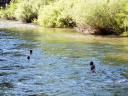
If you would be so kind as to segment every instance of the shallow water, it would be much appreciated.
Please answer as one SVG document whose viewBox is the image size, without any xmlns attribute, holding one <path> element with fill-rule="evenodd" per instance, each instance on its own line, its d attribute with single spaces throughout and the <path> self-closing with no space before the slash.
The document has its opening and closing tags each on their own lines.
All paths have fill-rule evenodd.
<svg viewBox="0 0 128 96">
<path fill-rule="evenodd" d="M 128 67 L 128 38 L 105 37 L 95 36 L 97 37 L 91 36 L 84 36 L 78 33 L 72 32 L 72 30 L 56 29 L 47 29 L 38 31 L 36 30 L 25 30 L 21 31 L 15 32 L 14 31 L 10 32 L 1 31 L 0 34 L 0 96 L 128 96 L 128 79 L 121 74 L 126 74 Z M 91 74 L 89 63 L 92 59 L 96 65 L 96 74 Z M 34 53 L 30 56 L 30 60 L 27 60 L 27 56 L 29 56 L 29 50 L 32 49 Z"/>
</svg>

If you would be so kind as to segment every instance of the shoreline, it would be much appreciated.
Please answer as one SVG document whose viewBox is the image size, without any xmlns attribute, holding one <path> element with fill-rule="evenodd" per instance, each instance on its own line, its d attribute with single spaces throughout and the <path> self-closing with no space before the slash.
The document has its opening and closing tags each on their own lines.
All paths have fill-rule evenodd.
<svg viewBox="0 0 128 96">
<path fill-rule="evenodd" d="M 19 21 L 13 20 L 0 19 L 0 29 L 6 28 L 4 29 L 9 28 L 28 28 L 33 29 L 40 28 L 40 26 L 32 23 L 24 23 Z"/>
<path fill-rule="evenodd" d="M 13 20 L 9 20 L 1 18 L 0 19 L 0 30 L 7 29 L 7 30 L 11 28 L 17 28 L 32 29 L 37 29 L 41 28 L 41 29 L 43 28 L 39 25 L 37 25 L 33 23 L 26 23 L 19 21 Z M 117 37 L 115 38 L 119 37 L 117 38 L 124 37 L 128 37 L 128 35 L 118 35 L 120 36 L 116 35 L 98 35 L 94 34 L 95 30 L 93 30 L 89 29 L 89 30 L 85 28 L 83 28 L 75 27 L 70 29 L 74 30 L 75 30 L 75 31 L 84 35 L 93 35 L 97 36 L 110 37 L 115 37 L 113 38 Z M 60 28 L 63 29 L 67 29 L 65 28 Z"/>
</svg>

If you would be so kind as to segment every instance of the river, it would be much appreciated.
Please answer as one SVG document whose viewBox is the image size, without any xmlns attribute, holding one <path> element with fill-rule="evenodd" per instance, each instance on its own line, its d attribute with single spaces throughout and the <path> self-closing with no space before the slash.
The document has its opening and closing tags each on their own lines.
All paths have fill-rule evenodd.
<svg viewBox="0 0 128 96">
<path fill-rule="evenodd" d="M 0 31 L 0 96 L 128 96 L 128 57 L 128 38 L 120 37 L 111 37 L 93 36 L 80 34 L 70 29 L 41 29 L 40 31 L 36 30 L 30 30 L 21 28 L 20 31 L 13 31 L 9 32 L 5 31 Z M 91 73 L 90 68 L 89 61 L 94 61 L 96 68 L 96 73 Z M 33 54 L 29 55 L 29 51 L 31 49 L 33 50 Z M 30 60 L 27 59 L 27 56 L 30 56 Z"/>
</svg>

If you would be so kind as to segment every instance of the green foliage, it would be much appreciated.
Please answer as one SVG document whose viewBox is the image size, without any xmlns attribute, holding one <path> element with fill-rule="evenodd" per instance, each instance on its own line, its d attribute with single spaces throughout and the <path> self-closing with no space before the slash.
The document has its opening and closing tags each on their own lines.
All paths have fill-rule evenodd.
<svg viewBox="0 0 128 96">
<path fill-rule="evenodd" d="M 69 0 L 60 0 L 56 2 L 44 7 L 45 8 L 40 9 L 38 18 L 38 22 L 41 26 L 46 27 L 68 27 L 78 25 L 76 26 L 88 27 L 93 29 L 102 34 L 117 34 L 117 35 L 127 31 L 128 21 L 127 0 Z M 123 14 L 123 16 L 119 16 L 122 14 Z"/>
<path fill-rule="evenodd" d="M 126 36 L 128 36 L 128 2 L 126 3 L 125 3 L 122 10 L 116 15 L 117 19 L 116 19 L 118 23 L 123 30 L 124 31 L 123 35 Z"/>
<path fill-rule="evenodd" d="M 91 28 L 92 30 L 96 30 L 96 32 L 98 32 L 102 34 L 114 34 L 112 33 L 119 35 L 123 33 L 128 34 L 128 0 L 12 0 L 10 4 L 4 9 L 0 9 L 0 17 L 10 19 L 15 19 L 20 20 L 24 22 L 33 22 L 38 24 L 44 27 L 72 27 L 76 26 L 82 28 L 80 27 L 87 29 L 87 28 Z"/>
<path fill-rule="evenodd" d="M 17 19 L 23 21 L 24 22 L 28 22 L 28 23 L 33 21 L 33 20 L 37 18 L 38 14 L 38 9 L 39 11 L 40 7 L 42 7 L 47 4 L 48 4 L 53 1 L 55 0 L 31 0 L 25 1 L 27 0 L 23 0 L 19 2 L 18 5 L 16 12 L 15 10 L 15 15 Z"/>
<path fill-rule="evenodd" d="M 38 22 L 41 26 L 46 27 L 72 27 L 75 25 L 75 21 L 74 23 L 73 20 L 69 13 L 70 9 L 72 8 L 74 3 L 76 0 L 69 0 L 71 1 L 67 0 L 61 0 L 59 1 L 58 1 L 49 5 L 45 6 L 44 8 L 40 9 L 39 13 Z"/>
<path fill-rule="evenodd" d="M 76 21 L 78 26 L 90 26 L 103 34 L 112 33 L 116 34 L 120 34 L 124 31 L 124 27 L 122 27 L 122 23 L 118 23 L 122 21 L 123 20 L 116 16 L 118 15 L 117 14 L 121 12 L 119 11 L 123 10 L 123 8 L 124 4 L 128 1 L 126 0 L 108 0 L 110 1 L 106 0 L 88 0 L 90 1 L 84 0 L 80 0 L 74 7 L 72 11 L 73 12 L 72 15 L 73 19 Z M 123 21 L 125 21 L 124 19 Z"/>
<path fill-rule="evenodd" d="M 5 9 L 3 8 L 0 9 L 0 17 L 2 18 L 11 19 L 15 19 L 14 13 L 16 9 L 17 5 L 18 0 L 17 2 L 17 0 L 12 0 L 8 6 L 7 4 Z"/>
<path fill-rule="evenodd" d="M 26 1 L 26 2 L 23 0 L 23 1 L 19 3 L 17 8 L 15 12 L 16 19 L 20 20 L 24 22 L 31 22 L 31 21 L 35 16 L 35 14 L 32 9 L 32 5 L 28 2 L 30 1 Z"/>
<path fill-rule="evenodd" d="M 17 18 L 15 19 L 20 20 L 24 22 L 31 22 L 35 19 L 36 19 L 38 15 L 38 9 L 39 11 L 40 7 L 44 7 L 44 5 L 50 4 L 48 3 L 55 1 L 53 0 L 11 0 L 11 3 L 10 4 L 5 7 L 7 8 L 1 8 L 0 11 L 0 17 L 3 18 L 9 19 L 13 19 Z"/>
</svg>

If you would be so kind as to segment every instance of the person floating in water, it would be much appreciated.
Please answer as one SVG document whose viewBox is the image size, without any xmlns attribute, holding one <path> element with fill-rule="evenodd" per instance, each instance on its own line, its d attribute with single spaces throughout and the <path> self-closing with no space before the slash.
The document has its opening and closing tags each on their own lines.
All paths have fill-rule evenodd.
<svg viewBox="0 0 128 96">
<path fill-rule="evenodd" d="M 33 50 L 29 50 L 30 54 L 31 56 L 33 52 Z M 30 56 L 27 56 L 27 59 L 30 60 Z"/>
<path fill-rule="evenodd" d="M 27 59 L 30 60 L 30 56 L 27 56 Z"/>
<path fill-rule="evenodd" d="M 33 52 L 33 50 L 30 50 L 30 56 Z"/>
<path fill-rule="evenodd" d="M 93 62 L 92 60 L 90 63 L 91 68 L 91 72 L 94 73 L 96 73 L 96 68 L 94 63 Z"/>
</svg>

